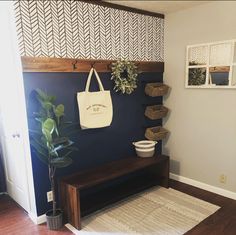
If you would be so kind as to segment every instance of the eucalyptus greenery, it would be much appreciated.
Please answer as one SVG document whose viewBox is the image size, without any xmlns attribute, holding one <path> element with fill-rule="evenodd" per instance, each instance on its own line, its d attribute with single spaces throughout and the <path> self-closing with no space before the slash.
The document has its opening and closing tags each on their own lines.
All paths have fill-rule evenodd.
<svg viewBox="0 0 236 235">
<path fill-rule="evenodd" d="M 78 150 L 71 145 L 75 144 L 69 139 L 68 135 L 66 135 L 67 129 L 70 125 L 73 125 L 73 123 L 64 121 L 63 118 L 65 114 L 64 111 L 64 104 L 55 105 L 56 97 L 47 94 L 40 89 L 36 89 L 36 97 L 38 105 L 38 111 L 34 113 L 34 130 L 30 129 L 30 142 L 31 146 L 35 149 L 40 160 L 48 166 L 50 183 L 53 196 L 53 216 L 57 215 L 56 214 L 55 185 L 55 173 L 57 168 L 61 168 L 69 166 L 72 162 L 72 159 L 70 157 L 73 151 Z"/>
<path fill-rule="evenodd" d="M 115 86 L 114 85 L 114 90 L 117 92 L 121 91 L 123 95 L 124 94 L 131 94 L 137 87 L 137 81 L 138 71 L 137 67 L 133 62 L 125 60 L 119 60 L 113 63 L 112 64 L 112 75 L 111 80 L 114 80 Z"/>
</svg>

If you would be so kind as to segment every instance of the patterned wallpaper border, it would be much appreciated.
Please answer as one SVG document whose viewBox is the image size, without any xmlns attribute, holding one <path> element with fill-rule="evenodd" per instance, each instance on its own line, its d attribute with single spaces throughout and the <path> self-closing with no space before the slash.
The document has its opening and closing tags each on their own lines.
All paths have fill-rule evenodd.
<svg viewBox="0 0 236 235">
<path fill-rule="evenodd" d="M 21 56 L 40 57 L 72 58 L 91 59 L 102 59 L 115 60 L 120 58 L 139 61 L 158 61 L 163 62 L 164 52 L 164 19 L 158 18 L 106 7 L 73 0 L 74 1 L 15 1 L 15 7 L 16 23 L 19 41 Z"/>
</svg>

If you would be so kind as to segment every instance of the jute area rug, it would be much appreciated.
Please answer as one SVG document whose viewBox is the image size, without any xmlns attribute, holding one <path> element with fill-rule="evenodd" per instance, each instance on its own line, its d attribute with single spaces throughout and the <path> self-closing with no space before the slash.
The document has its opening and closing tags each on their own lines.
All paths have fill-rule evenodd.
<svg viewBox="0 0 236 235">
<path fill-rule="evenodd" d="M 121 202 L 104 209 L 82 219 L 82 230 L 78 231 L 68 224 L 67 226 L 74 234 L 83 235 L 96 235 L 137 234 L 142 234 L 146 235 L 150 234 L 155 235 L 181 235 L 188 231 L 210 215 L 217 211 L 220 207 L 188 195 L 170 188 L 168 189 L 160 187 L 155 187 L 153 188 L 131 197 Z"/>
</svg>

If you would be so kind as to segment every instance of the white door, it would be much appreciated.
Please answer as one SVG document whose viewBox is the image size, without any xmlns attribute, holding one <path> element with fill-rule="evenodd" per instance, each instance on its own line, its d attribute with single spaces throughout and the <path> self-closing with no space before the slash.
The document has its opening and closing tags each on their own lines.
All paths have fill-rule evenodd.
<svg viewBox="0 0 236 235">
<path fill-rule="evenodd" d="M 7 130 L 5 131 L 10 134 L 6 134 L 1 133 L 2 152 L 4 161 L 6 178 L 7 188 L 7 192 L 12 199 L 13 199 L 22 207 L 28 212 L 29 211 L 28 190 L 26 173 L 25 156 L 23 147 L 23 143 L 19 129 L 13 134 Z M 5 125 L 4 120 L 3 121 L 3 125 Z"/>
<path fill-rule="evenodd" d="M 16 36 L 14 21 L 14 15 L 11 3 L 7 1 L 0 1 L 0 30 L 1 34 L 0 39 L 0 114 L 0 139 L 2 148 L 2 152 L 4 160 L 8 194 L 21 206 L 28 212 L 32 210 L 32 204 L 34 204 L 34 198 L 31 200 L 30 185 L 32 190 L 32 172 L 28 138 L 24 96 L 23 83 L 20 60 Z"/>
</svg>

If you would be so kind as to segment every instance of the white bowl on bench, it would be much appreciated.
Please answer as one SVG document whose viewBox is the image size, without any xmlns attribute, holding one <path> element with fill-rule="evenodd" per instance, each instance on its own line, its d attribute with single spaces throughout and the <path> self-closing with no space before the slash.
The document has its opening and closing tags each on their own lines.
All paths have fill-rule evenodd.
<svg viewBox="0 0 236 235">
<path fill-rule="evenodd" d="M 155 153 L 155 145 L 158 143 L 155 141 L 145 140 L 141 140 L 143 141 L 133 142 L 134 147 L 135 145 L 136 154 L 140 157 L 153 157 Z"/>
</svg>

